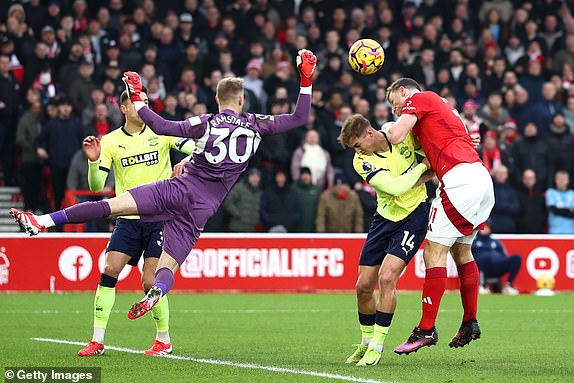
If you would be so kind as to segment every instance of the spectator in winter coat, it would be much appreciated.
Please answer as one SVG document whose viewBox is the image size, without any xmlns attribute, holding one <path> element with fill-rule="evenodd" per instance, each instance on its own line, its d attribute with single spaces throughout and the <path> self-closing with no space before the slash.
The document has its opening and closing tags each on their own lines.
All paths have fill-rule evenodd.
<svg viewBox="0 0 574 383">
<path fill-rule="evenodd" d="M 324 232 L 347 233 L 351 232 L 358 233 L 363 232 L 363 210 L 357 194 L 346 184 L 341 176 L 336 176 L 334 186 L 323 192 L 320 198 L 316 222 L 316 231 L 320 233 Z"/>
<path fill-rule="evenodd" d="M 564 169 L 570 172 L 574 171 L 574 135 L 571 134 L 563 114 L 561 113 L 556 113 L 552 118 L 552 122 L 548 133 L 546 139 L 548 149 L 549 167 L 549 174 L 554 174 L 557 169 Z"/>
<path fill-rule="evenodd" d="M 287 176 L 286 172 L 282 170 L 278 170 L 275 175 L 274 184 L 263 191 L 261 199 L 261 219 L 266 228 L 270 232 L 293 232 L 301 218 L 302 214 L 301 202 L 298 195 L 287 185 Z"/>
<path fill-rule="evenodd" d="M 515 191 L 508 182 L 508 169 L 503 165 L 497 167 L 493 169 L 495 204 L 491 214 L 492 228 L 493 233 L 516 233 L 516 217 L 520 210 L 518 199 Z"/>
<path fill-rule="evenodd" d="M 522 174 L 522 183 L 517 192 L 520 207 L 520 211 L 517 217 L 517 232 L 525 234 L 541 234 L 546 232 L 546 226 L 547 214 L 544 193 L 539 190 L 536 186 L 536 173 L 531 169 L 526 169 Z"/>
<path fill-rule="evenodd" d="M 247 173 L 247 177 L 244 181 L 236 183 L 223 203 L 223 207 L 230 216 L 229 223 L 229 229 L 233 232 L 255 232 L 257 224 L 259 223 L 260 209 L 260 205 L 262 192 L 260 188 L 261 178 L 261 174 L 258 169 L 252 168 Z"/>
<path fill-rule="evenodd" d="M 316 186 L 312 183 L 312 171 L 306 167 L 302 167 L 299 172 L 299 178 L 292 186 L 293 191 L 298 195 L 302 205 L 302 216 L 294 231 L 301 233 L 308 233 L 315 232 L 315 222 L 318 204 L 321 193 L 321 189 Z"/>
<path fill-rule="evenodd" d="M 547 185 L 548 169 L 548 151 L 546 141 L 539 136 L 537 126 L 533 123 L 527 123 L 524 129 L 524 136 L 513 144 L 512 155 L 514 159 L 515 173 L 518 179 L 525 169 L 533 169 L 536 173 L 538 182 L 542 185 Z M 521 180 L 517 179 L 518 183 Z"/>
</svg>

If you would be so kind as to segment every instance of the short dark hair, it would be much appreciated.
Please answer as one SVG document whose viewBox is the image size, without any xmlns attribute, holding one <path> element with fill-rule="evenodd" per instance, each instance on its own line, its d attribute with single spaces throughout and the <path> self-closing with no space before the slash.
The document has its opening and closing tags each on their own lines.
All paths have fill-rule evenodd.
<svg viewBox="0 0 574 383">
<path fill-rule="evenodd" d="M 418 82 L 411 78 L 406 77 L 402 77 L 393 82 L 387 89 L 387 99 L 391 93 L 398 90 L 401 87 L 413 89 L 413 88 L 417 90 L 422 91 L 422 88 Z"/>
<path fill-rule="evenodd" d="M 121 93 L 120 98 L 120 104 L 124 106 L 129 98 L 129 95 L 127 91 L 125 90 Z M 148 91 L 146 87 L 144 86 L 142 86 L 142 92 L 147 94 Z"/>
</svg>

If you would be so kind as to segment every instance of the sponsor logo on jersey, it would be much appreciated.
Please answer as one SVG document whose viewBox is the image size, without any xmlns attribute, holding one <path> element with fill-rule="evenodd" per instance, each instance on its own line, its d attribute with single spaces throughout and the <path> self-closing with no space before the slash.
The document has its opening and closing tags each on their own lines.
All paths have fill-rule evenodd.
<svg viewBox="0 0 574 383">
<path fill-rule="evenodd" d="M 157 146 L 159 142 L 158 143 L 158 138 L 157 136 L 153 136 L 148 138 L 148 142 L 149 146 Z"/>
<path fill-rule="evenodd" d="M 376 169 L 373 165 L 366 161 L 363 161 L 362 166 L 363 171 L 367 173 L 367 174 L 375 171 Z"/>
<path fill-rule="evenodd" d="M 121 163 L 123 167 L 128 167 L 134 165 L 140 164 L 144 164 L 150 166 L 158 163 L 159 161 L 158 151 L 154 151 L 152 152 L 144 153 L 121 158 Z"/>
<path fill-rule="evenodd" d="M 405 145 L 401 145 L 399 151 L 399 152 L 405 159 L 409 159 L 412 155 L 412 152 L 409 147 Z"/>
</svg>

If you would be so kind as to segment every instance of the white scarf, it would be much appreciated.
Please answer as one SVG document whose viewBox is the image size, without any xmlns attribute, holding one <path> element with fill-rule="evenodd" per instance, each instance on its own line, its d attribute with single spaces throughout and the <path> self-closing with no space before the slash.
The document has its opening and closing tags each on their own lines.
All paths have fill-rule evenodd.
<svg viewBox="0 0 574 383">
<path fill-rule="evenodd" d="M 311 169 L 312 181 L 313 184 L 317 185 L 317 181 L 324 178 L 327 168 L 327 159 L 323 148 L 319 145 L 312 145 L 304 143 L 303 146 L 303 154 L 301 162 L 301 167 L 307 167 Z"/>
</svg>

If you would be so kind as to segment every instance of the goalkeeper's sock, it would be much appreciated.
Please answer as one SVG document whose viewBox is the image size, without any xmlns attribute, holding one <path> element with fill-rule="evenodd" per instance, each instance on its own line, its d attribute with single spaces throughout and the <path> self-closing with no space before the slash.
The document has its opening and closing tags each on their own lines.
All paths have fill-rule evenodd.
<svg viewBox="0 0 574 383">
<path fill-rule="evenodd" d="M 170 291 L 174 284 L 174 275 L 172 270 L 168 268 L 161 268 L 156 272 L 155 277 L 154 286 L 159 287 L 162 292 L 162 296 L 164 296 Z"/>
<path fill-rule="evenodd" d="M 100 201 L 90 201 L 77 204 L 66 209 L 35 217 L 38 223 L 48 228 L 57 225 L 61 225 L 71 223 L 81 223 L 100 218 L 105 218 L 109 216 L 112 211 L 108 202 L 104 200 Z"/>
<path fill-rule="evenodd" d="M 377 311 L 376 314 L 373 337 L 369 345 L 369 347 L 373 348 L 378 351 L 382 352 L 384 342 L 389 330 L 393 315 L 393 313 L 389 313 L 381 312 Z"/>
<path fill-rule="evenodd" d="M 104 337 L 109 317 L 115 301 L 115 297 L 116 293 L 115 286 L 117 282 L 117 279 L 104 274 L 102 274 L 99 286 L 97 287 L 94 303 L 94 331 L 92 340 L 100 343 L 104 343 Z"/>
<path fill-rule="evenodd" d="M 170 315 L 169 310 L 169 305 L 167 296 L 163 296 L 158 302 L 152 309 L 152 316 L 155 322 L 157 331 L 156 339 L 164 343 L 170 343 L 169 328 L 169 319 Z"/>
<path fill-rule="evenodd" d="M 362 343 L 364 346 L 368 346 L 374 334 L 375 314 L 363 314 L 359 312 L 359 319 L 360 327 L 362 338 Z"/>
</svg>

